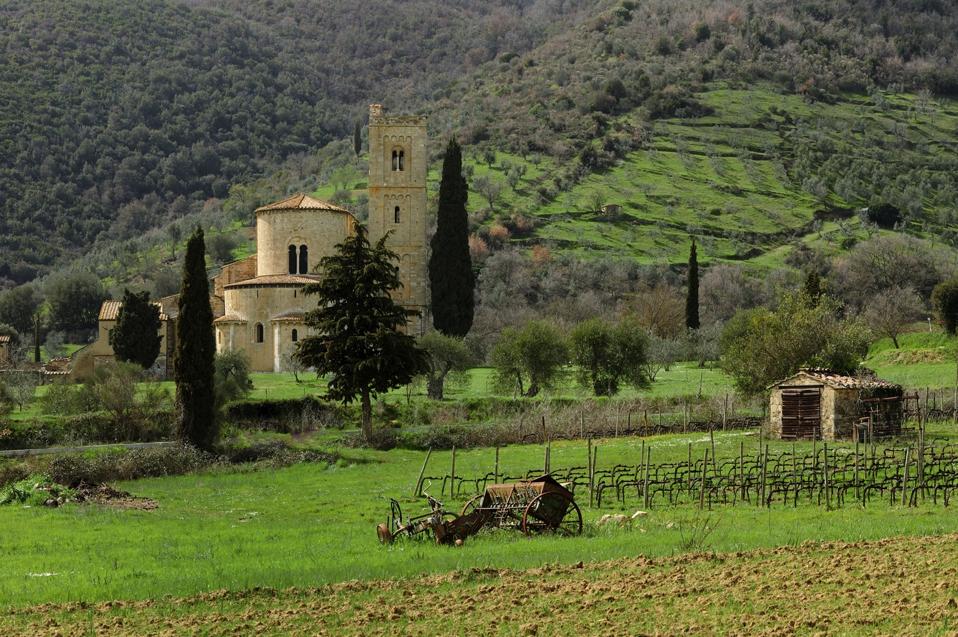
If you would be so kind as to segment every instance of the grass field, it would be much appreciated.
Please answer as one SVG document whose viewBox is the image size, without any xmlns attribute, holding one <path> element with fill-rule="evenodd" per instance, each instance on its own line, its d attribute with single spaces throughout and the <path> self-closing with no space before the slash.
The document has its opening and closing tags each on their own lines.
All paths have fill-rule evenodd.
<svg viewBox="0 0 958 637">
<path fill-rule="evenodd" d="M 828 542 L 724 555 L 702 554 L 672 558 L 637 557 L 577 565 L 553 565 L 522 571 L 499 569 L 462 569 L 443 575 L 397 581 L 352 582 L 340 585 L 236 592 L 219 591 L 185 598 L 166 598 L 148 602 L 50 606 L 14 611 L 0 620 L 9 635 L 130 634 L 434 635 L 561 635 L 710 634 L 763 635 L 952 635 L 958 622 L 958 587 L 953 576 L 958 566 L 958 534 L 929 538 L 899 538 L 868 542 Z"/>
<path fill-rule="evenodd" d="M 116 486 L 160 502 L 156 511 L 121 510 L 71 504 L 59 509 L 5 507 L 0 513 L 0 599 L 6 605 L 19 606 L 47 602 L 158 598 L 164 595 L 189 595 L 224 588 L 311 586 L 357 579 L 401 578 L 476 568 L 529 568 L 548 563 L 569 564 L 619 558 L 670 556 L 693 549 L 731 552 L 825 540 L 855 541 L 901 535 L 935 535 L 958 529 L 958 510 L 942 507 L 902 508 L 876 503 L 865 509 L 853 505 L 830 511 L 806 504 L 796 508 L 720 507 L 709 514 L 716 527 L 711 536 L 690 544 L 689 537 L 704 514 L 689 506 L 653 510 L 635 530 L 596 529 L 592 523 L 602 514 L 619 508 L 585 509 L 586 535 L 576 539 L 545 537 L 529 539 L 508 531 L 483 534 L 459 549 L 412 542 L 381 548 L 373 529 L 387 514 L 387 497 L 399 497 L 410 514 L 423 504 L 410 496 L 425 453 L 400 450 L 381 452 L 341 450 L 349 459 L 334 466 L 300 465 L 273 471 L 204 474 L 142 480 Z M 700 456 L 709 440 L 698 434 L 649 439 L 656 462 L 684 457 L 689 441 Z M 515 475 L 542 465 L 542 446 L 508 446 L 501 451 L 501 471 Z M 638 462 L 641 440 L 634 438 L 599 441 L 598 466 Z M 457 475 L 482 475 L 493 468 L 493 450 L 477 449 L 457 453 Z M 585 445 L 579 441 L 553 443 L 552 467 L 585 465 Z M 757 452 L 757 436 L 728 431 L 715 436 L 719 458 L 737 455 L 740 443 Z M 426 475 L 449 473 L 450 452 L 434 452 Z M 427 490 L 438 496 L 439 485 L 427 485 Z M 933 434 L 953 438 L 947 428 Z M 446 502 L 454 510 L 464 498 Z"/>
</svg>

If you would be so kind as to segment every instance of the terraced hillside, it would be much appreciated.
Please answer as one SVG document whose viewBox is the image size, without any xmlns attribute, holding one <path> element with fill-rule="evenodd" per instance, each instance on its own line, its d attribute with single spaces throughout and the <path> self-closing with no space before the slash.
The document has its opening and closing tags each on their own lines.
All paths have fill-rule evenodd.
<svg viewBox="0 0 958 637">
<path fill-rule="evenodd" d="M 515 212 L 535 218 L 534 241 L 582 255 L 628 256 L 646 262 L 685 261 L 688 235 L 699 237 L 704 255 L 719 260 L 748 260 L 762 266 L 777 265 L 801 242 L 836 253 L 877 228 L 864 225 L 856 210 L 877 203 L 891 203 L 902 210 L 903 224 L 911 234 L 955 241 L 958 147 L 953 136 L 958 127 L 958 102 L 925 102 L 913 95 L 862 96 L 849 94 L 834 104 L 806 102 L 801 96 L 781 94 L 772 90 L 715 85 L 697 97 L 715 112 L 701 118 L 656 120 L 645 133 L 646 142 L 610 169 L 593 173 L 551 201 L 543 202 L 535 193 L 550 182 L 553 166 L 546 164 L 530 171 L 515 192 L 506 187 L 497 209 L 504 218 Z M 474 173 L 505 181 L 509 162 L 516 164 L 524 160 L 500 154 L 492 169 L 479 163 Z M 476 212 L 489 206 L 480 192 L 472 192 L 469 207 Z M 620 204 L 622 213 L 609 216 L 598 210 L 600 204 Z M 624 128 L 635 122 L 627 115 L 619 120 Z M 887 186 L 905 183 L 899 195 Z"/>
</svg>

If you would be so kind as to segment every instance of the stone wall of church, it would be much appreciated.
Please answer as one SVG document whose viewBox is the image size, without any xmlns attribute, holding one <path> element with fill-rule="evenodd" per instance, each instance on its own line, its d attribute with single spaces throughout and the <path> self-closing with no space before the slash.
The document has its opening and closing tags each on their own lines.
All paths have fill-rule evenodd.
<svg viewBox="0 0 958 637">
<path fill-rule="evenodd" d="M 340 243 L 353 232 L 353 218 L 347 214 L 328 211 L 294 210 L 260 211 L 257 215 L 257 251 L 258 259 L 256 267 L 256 276 L 289 274 L 289 246 L 294 245 L 298 251 L 302 245 L 306 245 L 308 250 L 308 264 L 307 273 L 312 273 L 322 256 L 335 253 L 335 244 Z"/>
<path fill-rule="evenodd" d="M 316 307 L 316 299 L 303 296 L 299 285 L 283 286 L 242 287 L 225 290 L 228 322 L 216 323 L 216 346 L 218 352 L 237 350 L 245 351 L 249 357 L 252 371 L 280 371 L 285 368 L 284 358 L 294 347 L 292 330 L 296 329 L 298 340 L 306 335 L 305 325 L 300 321 L 292 321 L 287 318 L 276 319 L 292 312 L 305 312 Z M 262 325 L 263 337 L 262 342 L 257 341 L 257 325 Z"/>
<path fill-rule="evenodd" d="M 257 255 L 254 254 L 244 259 L 229 263 L 223 266 L 220 272 L 213 279 L 213 294 L 218 297 L 223 298 L 224 294 L 224 287 L 227 285 L 250 279 L 256 276 L 257 268 Z"/>
</svg>

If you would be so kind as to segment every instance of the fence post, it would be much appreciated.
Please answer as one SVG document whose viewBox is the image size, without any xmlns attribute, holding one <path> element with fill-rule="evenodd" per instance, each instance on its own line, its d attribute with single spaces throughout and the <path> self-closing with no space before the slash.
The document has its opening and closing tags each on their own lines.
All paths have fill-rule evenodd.
<svg viewBox="0 0 958 637">
<path fill-rule="evenodd" d="M 421 496 L 421 492 L 424 475 L 429 459 L 433 448 L 429 447 L 420 472 L 415 486 L 414 496 Z"/>
<path fill-rule="evenodd" d="M 706 480 L 706 474 L 709 457 L 709 451 L 706 447 L 704 454 L 703 466 L 702 470 L 699 497 L 699 508 L 704 509 L 705 484 Z"/>
<path fill-rule="evenodd" d="M 711 448 L 713 468 L 713 472 L 717 473 L 716 455 L 715 450 L 714 430 L 710 427 L 709 429 Z"/>
<path fill-rule="evenodd" d="M 826 506 L 827 510 L 830 510 L 830 493 L 828 477 L 828 464 L 827 443 L 823 443 L 824 464 L 823 469 L 823 481 L 826 498 Z"/>
<path fill-rule="evenodd" d="M 910 454 L 911 450 L 910 446 L 906 448 L 905 456 L 905 460 L 902 479 L 902 486 L 901 505 L 905 506 L 907 501 L 906 498 L 906 493 L 909 474 Z"/>
<path fill-rule="evenodd" d="M 648 489 L 649 485 L 649 477 L 651 458 L 651 446 L 647 452 L 647 457 L 645 463 L 645 470 L 643 491 L 644 501 L 644 509 L 648 510 L 650 506 L 650 501 Z"/>
<path fill-rule="evenodd" d="M 456 472 L 455 474 L 456 456 L 456 448 L 454 444 L 452 447 L 451 465 L 450 484 L 450 490 L 449 494 L 451 498 L 454 492 L 455 486 L 455 480 Z"/>
<path fill-rule="evenodd" d="M 587 474 L 589 494 L 589 506 L 592 507 L 593 495 L 593 483 L 592 460 L 592 440 L 590 436 L 587 440 Z"/>
</svg>

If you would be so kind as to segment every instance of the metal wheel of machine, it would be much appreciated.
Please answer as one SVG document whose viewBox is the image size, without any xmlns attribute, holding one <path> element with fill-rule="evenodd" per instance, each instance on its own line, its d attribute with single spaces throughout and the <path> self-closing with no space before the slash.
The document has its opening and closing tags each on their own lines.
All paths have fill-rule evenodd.
<svg viewBox="0 0 958 637">
<path fill-rule="evenodd" d="M 460 513 L 461 517 L 469 514 L 479 507 L 484 497 L 484 494 L 480 494 L 473 497 L 466 502 L 462 508 Z"/>
<path fill-rule="evenodd" d="M 521 527 L 522 531 L 527 535 L 537 532 L 550 532 L 567 536 L 575 536 L 581 534 L 583 527 L 581 511 L 572 498 L 562 493 L 551 492 L 538 495 L 530 502 L 523 513 Z"/>
</svg>

